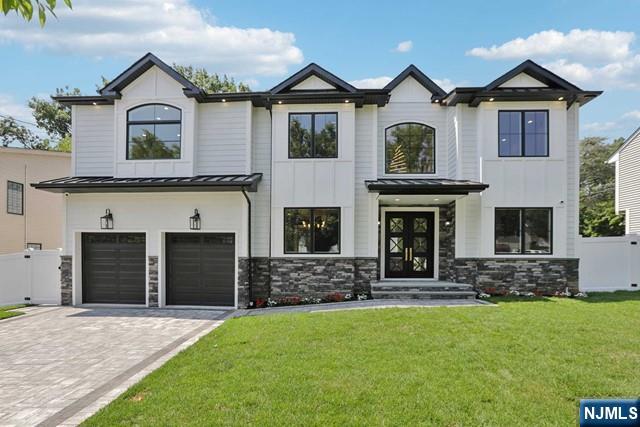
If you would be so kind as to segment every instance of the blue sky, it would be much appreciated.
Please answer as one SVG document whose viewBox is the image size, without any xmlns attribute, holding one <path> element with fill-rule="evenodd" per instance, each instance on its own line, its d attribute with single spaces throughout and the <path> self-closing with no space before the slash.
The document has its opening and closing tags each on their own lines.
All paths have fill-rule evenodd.
<svg viewBox="0 0 640 427">
<path fill-rule="evenodd" d="M 79 87 L 86 94 L 93 94 L 102 74 L 111 79 L 147 51 L 152 51 L 166 61 L 203 66 L 212 72 L 227 73 L 247 82 L 256 90 L 268 89 L 311 61 L 318 63 L 346 80 L 369 86 L 381 85 L 412 62 L 448 90 L 455 85 L 484 85 L 527 58 L 546 66 L 584 89 L 604 90 L 605 94 L 581 110 L 581 136 L 599 135 L 611 138 L 628 135 L 640 125 L 640 8 L 640 0 L 578 1 L 541 1 L 526 3 L 507 1 L 400 1 L 386 2 L 325 0 L 321 2 L 284 1 L 116 0 L 74 0 L 74 11 L 59 9 L 59 20 L 50 19 L 43 31 L 34 23 L 27 24 L 12 16 L 0 18 L 0 45 L 3 61 L 3 77 L 0 81 L 0 113 L 31 121 L 25 100 L 34 95 L 45 96 L 61 86 Z"/>
</svg>

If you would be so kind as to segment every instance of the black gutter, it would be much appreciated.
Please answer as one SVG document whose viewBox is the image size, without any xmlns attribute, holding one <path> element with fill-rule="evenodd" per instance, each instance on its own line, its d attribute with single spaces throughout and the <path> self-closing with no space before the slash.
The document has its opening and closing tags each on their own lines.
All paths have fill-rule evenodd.
<svg viewBox="0 0 640 427">
<path fill-rule="evenodd" d="M 243 186 L 242 193 L 247 201 L 248 211 L 248 236 L 247 240 L 248 247 L 247 251 L 249 268 L 248 275 L 248 287 L 249 307 L 253 307 L 254 303 L 253 296 L 253 267 L 252 250 L 251 248 L 252 244 L 252 240 L 251 238 L 252 232 L 251 228 L 252 224 L 251 218 L 252 214 L 252 206 L 251 201 Z"/>
</svg>

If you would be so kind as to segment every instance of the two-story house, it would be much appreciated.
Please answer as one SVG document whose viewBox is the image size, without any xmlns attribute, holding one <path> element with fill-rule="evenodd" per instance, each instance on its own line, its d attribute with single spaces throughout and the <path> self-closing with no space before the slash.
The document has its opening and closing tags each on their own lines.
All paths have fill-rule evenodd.
<svg viewBox="0 0 640 427">
<path fill-rule="evenodd" d="M 625 214 L 625 234 L 640 233 L 640 128 L 639 128 L 629 136 L 608 161 L 615 165 L 615 211 Z"/>
<path fill-rule="evenodd" d="M 154 306 L 245 306 L 255 299 L 288 295 L 319 296 L 337 292 L 391 296 L 467 296 L 471 288 L 498 293 L 514 289 L 550 293 L 578 287 L 578 109 L 601 93 L 583 90 L 529 60 L 483 87 L 460 87 L 447 93 L 413 65 L 408 67 L 383 89 L 359 89 L 317 65 L 311 64 L 268 91 L 207 94 L 149 53 L 93 96 L 59 97 L 57 101 L 73 106 L 73 163 L 70 177 L 36 183 L 34 187 L 66 194 L 65 242 L 61 268 L 63 300 L 65 304 L 120 303 Z"/>
</svg>

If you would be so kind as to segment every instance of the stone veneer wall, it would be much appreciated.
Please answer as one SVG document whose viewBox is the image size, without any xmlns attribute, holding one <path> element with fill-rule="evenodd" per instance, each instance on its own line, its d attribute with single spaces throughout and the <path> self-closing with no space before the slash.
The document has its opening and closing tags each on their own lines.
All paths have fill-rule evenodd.
<svg viewBox="0 0 640 427">
<path fill-rule="evenodd" d="M 270 265 L 268 257 L 252 257 L 253 271 L 253 299 L 267 299 L 270 294 Z M 247 307 L 250 301 L 248 293 L 249 277 L 249 258 L 238 258 L 238 307 Z"/>
<path fill-rule="evenodd" d="M 72 275 L 72 256 L 61 256 L 60 272 L 61 294 L 61 305 L 73 305 Z"/>
<path fill-rule="evenodd" d="M 439 205 L 439 249 L 438 253 L 439 257 L 439 268 L 438 279 L 444 281 L 452 281 L 455 274 L 455 202 L 452 202 L 447 205 Z"/>
<path fill-rule="evenodd" d="M 364 294 L 370 294 L 371 290 L 370 283 L 378 278 L 378 258 L 279 258 L 257 257 L 253 259 L 253 299 L 277 298 L 287 296 L 300 296 L 323 297 L 333 292 Z M 248 258 L 239 258 L 238 263 L 238 307 L 245 307 L 249 304 L 248 287 L 249 276 L 248 274 L 249 262 Z"/>
<path fill-rule="evenodd" d="M 158 292 L 158 256 L 148 256 L 148 307 L 159 307 Z"/>
<path fill-rule="evenodd" d="M 513 290 L 524 292 L 531 292 L 542 295 L 551 295 L 558 291 L 563 292 L 567 288 L 572 292 L 578 292 L 579 266 L 579 259 L 543 258 L 460 258 L 455 260 L 455 282 L 471 284 L 477 289 L 490 294 L 505 294 Z"/>
</svg>

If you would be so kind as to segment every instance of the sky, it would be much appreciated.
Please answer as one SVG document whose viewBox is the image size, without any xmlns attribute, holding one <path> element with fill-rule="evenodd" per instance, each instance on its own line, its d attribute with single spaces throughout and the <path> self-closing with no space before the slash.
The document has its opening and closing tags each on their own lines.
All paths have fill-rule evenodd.
<svg viewBox="0 0 640 427">
<path fill-rule="evenodd" d="M 34 122 L 26 103 L 31 96 L 47 97 L 58 87 L 79 87 L 84 94 L 94 94 L 102 76 L 112 79 L 148 51 L 152 52 L 166 62 L 205 67 L 209 72 L 225 73 L 248 83 L 254 91 L 269 89 L 310 62 L 314 62 L 359 87 L 381 87 L 410 64 L 414 64 L 447 91 L 456 86 L 483 86 L 526 59 L 532 59 L 586 90 L 603 90 L 604 94 L 580 109 L 581 136 L 628 137 L 640 124 L 640 0 L 574 1 L 565 0 L 526 2 L 496 0 L 474 1 L 337 1 L 307 2 L 303 1 L 177 0 L 73 0 L 74 10 L 65 9 L 62 2 L 58 2 L 57 18 L 50 18 L 43 30 L 34 22 L 26 23 L 12 14 L 0 17 L 0 41 L 2 77 L 0 81 L 0 116 L 10 115 L 26 122 Z"/>
</svg>

